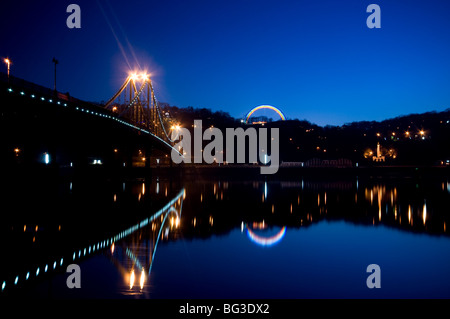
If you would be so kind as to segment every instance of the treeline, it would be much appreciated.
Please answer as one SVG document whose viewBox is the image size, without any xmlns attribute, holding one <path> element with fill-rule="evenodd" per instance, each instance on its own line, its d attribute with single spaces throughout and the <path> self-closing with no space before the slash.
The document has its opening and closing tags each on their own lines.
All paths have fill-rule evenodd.
<svg viewBox="0 0 450 319">
<path fill-rule="evenodd" d="M 265 123 L 264 128 L 278 127 L 280 131 L 280 160 L 290 162 L 304 162 L 313 158 L 326 159 L 335 159 L 344 158 L 349 159 L 355 163 L 363 163 L 367 165 L 374 165 L 373 156 L 377 156 L 377 146 L 379 142 L 381 152 L 385 159 L 384 164 L 399 165 L 446 165 L 446 161 L 450 159 L 450 109 L 440 112 L 429 112 L 421 114 L 411 114 L 381 121 L 365 121 L 348 123 L 341 126 L 328 126 L 322 127 L 305 120 L 296 120 L 276 121 Z M 246 124 L 222 111 L 213 111 L 209 109 L 188 107 L 184 108 L 162 104 L 162 109 L 183 126 L 192 126 L 195 120 L 201 119 L 204 129 L 212 126 L 220 128 L 233 127 L 249 127 Z"/>
<path fill-rule="evenodd" d="M 219 128 L 232 127 L 236 127 L 240 125 L 240 120 L 235 119 L 227 112 L 219 111 L 215 111 L 215 112 L 210 109 L 204 108 L 195 108 L 191 106 L 184 108 L 180 108 L 176 106 L 171 106 L 166 103 L 160 103 L 161 109 L 180 124 L 185 127 L 189 127 L 194 124 L 194 120 L 202 119 L 203 127 L 206 128 L 212 126 L 212 125 Z"/>
</svg>

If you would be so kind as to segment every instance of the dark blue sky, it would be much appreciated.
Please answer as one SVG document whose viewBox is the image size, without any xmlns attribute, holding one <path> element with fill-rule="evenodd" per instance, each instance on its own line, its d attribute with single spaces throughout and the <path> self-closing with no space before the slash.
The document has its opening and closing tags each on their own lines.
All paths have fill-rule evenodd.
<svg viewBox="0 0 450 319">
<path fill-rule="evenodd" d="M 446 0 L 415 1 L 411 0 L 370 1 L 356 0 L 275 1 L 253 0 L 166 0 L 162 1 L 66 0 L 3 3 L 0 15 L 0 56 L 12 58 L 11 74 L 53 88 L 53 55 L 58 59 L 58 90 L 82 99 L 97 101 L 109 99 L 127 76 L 130 68 L 151 71 L 158 100 L 182 107 L 193 106 L 226 111 L 238 118 L 242 117 L 252 108 L 261 104 L 269 104 L 280 108 L 288 118 L 306 119 L 320 125 L 340 125 L 347 122 L 363 120 L 380 120 L 400 115 L 450 108 L 450 2 Z M 68 29 L 66 8 L 71 2 L 81 6 L 81 29 Z M 366 8 L 371 2 L 381 6 L 381 29 L 368 29 Z"/>
</svg>

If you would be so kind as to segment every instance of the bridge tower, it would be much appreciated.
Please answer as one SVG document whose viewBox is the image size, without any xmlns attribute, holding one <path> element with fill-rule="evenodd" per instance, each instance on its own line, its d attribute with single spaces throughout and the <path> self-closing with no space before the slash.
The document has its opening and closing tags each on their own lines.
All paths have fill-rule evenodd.
<svg viewBox="0 0 450 319">
<path fill-rule="evenodd" d="M 156 99 L 155 94 L 150 76 L 145 73 L 139 75 L 135 73 L 127 77 L 125 81 L 113 97 L 107 101 L 104 107 L 117 114 L 119 118 L 122 118 L 133 125 L 146 130 L 161 138 L 171 141 L 164 126 L 170 126 L 170 120 L 165 117 Z"/>
</svg>

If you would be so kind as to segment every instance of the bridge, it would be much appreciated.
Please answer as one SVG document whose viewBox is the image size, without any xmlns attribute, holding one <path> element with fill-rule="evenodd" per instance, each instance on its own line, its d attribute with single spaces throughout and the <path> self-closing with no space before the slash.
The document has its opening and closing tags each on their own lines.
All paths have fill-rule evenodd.
<svg viewBox="0 0 450 319">
<path fill-rule="evenodd" d="M 127 77 L 120 89 L 104 104 L 83 101 L 63 93 L 43 87 L 25 80 L 4 74 L 0 74 L 0 97 L 1 101 L 0 128 L 2 135 L 9 137 L 2 140 L 0 154 L 7 164 L 17 163 L 55 165 L 59 167 L 68 167 L 92 165 L 106 165 L 114 167 L 126 167 L 171 164 L 170 153 L 174 148 L 169 135 L 173 120 L 168 113 L 164 114 L 158 103 L 150 77 L 145 74 L 139 75 L 133 74 Z"/>
</svg>

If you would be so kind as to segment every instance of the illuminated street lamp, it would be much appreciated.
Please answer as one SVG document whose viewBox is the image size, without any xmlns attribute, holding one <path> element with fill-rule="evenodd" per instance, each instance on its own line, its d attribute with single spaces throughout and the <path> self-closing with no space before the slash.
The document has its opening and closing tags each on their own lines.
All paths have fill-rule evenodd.
<svg viewBox="0 0 450 319">
<path fill-rule="evenodd" d="M 421 137 L 422 140 L 425 140 L 425 136 L 423 135 L 425 135 L 425 131 L 421 130 L 420 129 L 419 133 Z"/>
<path fill-rule="evenodd" d="M 9 58 L 5 58 L 4 61 L 7 65 L 7 73 L 8 79 L 9 81 L 10 73 L 10 68 L 11 60 Z"/>
<path fill-rule="evenodd" d="M 180 132 L 181 126 L 177 124 L 173 125 L 172 125 L 170 129 L 171 129 L 172 133 L 172 134 L 171 138 L 174 140 L 178 139 Z"/>
</svg>

